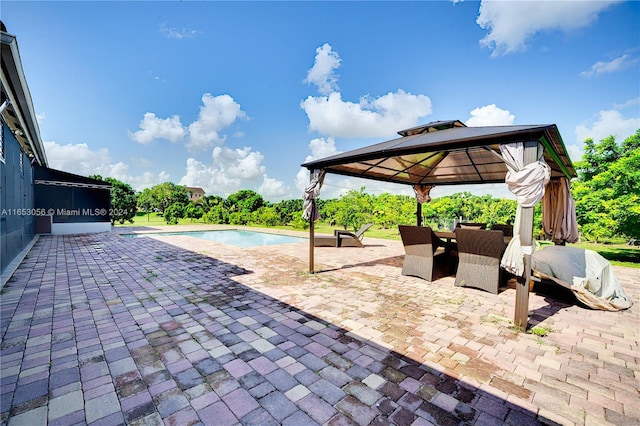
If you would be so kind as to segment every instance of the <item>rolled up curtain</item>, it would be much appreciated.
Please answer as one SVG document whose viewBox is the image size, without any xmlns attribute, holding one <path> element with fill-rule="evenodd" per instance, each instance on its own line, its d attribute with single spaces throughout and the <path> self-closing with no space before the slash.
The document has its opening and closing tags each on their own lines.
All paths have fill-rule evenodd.
<svg viewBox="0 0 640 426">
<path fill-rule="evenodd" d="M 543 227 L 545 234 L 555 242 L 568 242 L 572 243 L 578 241 L 579 237 L 576 216 L 575 203 L 571 195 L 570 188 L 570 182 L 566 177 L 552 180 L 547 186 L 542 202 L 542 209 Z"/>
<path fill-rule="evenodd" d="M 551 170 L 544 160 L 543 152 L 540 148 L 538 155 L 538 161 L 524 165 L 524 148 L 523 143 L 502 144 L 500 147 L 501 152 L 507 166 L 508 170 L 505 180 L 510 191 L 515 195 L 519 205 L 526 208 L 535 206 L 543 197 L 545 190 L 545 186 L 549 183 Z"/>
<path fill-rule="evenodd" d="M 501 266 L 506 270 L 517 276 L 523 276 L 524 269 L 523 251 L 533 252 L 533 247 L 522 247 L 520 243 L 520 233 L 521 212 L 522 208 L 533 207 L 541 200 L 545 192 L 545 186 L 550 180 L 550 168 L 544 160 L 542 146 L 539 144 L 538 161 L 524 165 L 524 142 L 500 145 L 501 154 L 508 170 L 505 180 L 509 189 L 516 197 L 518 204 L 514 226 L 513 237 L 510 241 L 501 260 Z"/>
<path fill-rule="evenodd" d="M 304 201 L 303 206 L 303 217 L 306 221 L 311 219 L 315 222 L 320 216 L 318 209 L 316 207 L 315 199 L 319 195 L 324 179 L 326 172 L 322 169 L 317 169 L 312 171 L 312 177 L 309 184 L 305 188 L 303 196 Z"/>
<path fill-rule="evenodd" d="M 415 184 L 417 185 L 413 185 L 413 188 L 417 201 L 421 203 L 427 203 L 431 201 L 430 192 L 436 185 Z"/>
</svg>

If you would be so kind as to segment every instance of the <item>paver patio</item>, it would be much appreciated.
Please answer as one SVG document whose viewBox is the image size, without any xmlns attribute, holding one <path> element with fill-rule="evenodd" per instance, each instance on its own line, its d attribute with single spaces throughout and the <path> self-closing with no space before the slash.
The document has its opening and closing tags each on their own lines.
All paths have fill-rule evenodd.
<svg viewBox="0 0 640 426">
<path fill-rule="evenodd" d="M 529 424 L 623 425 L 640 423 L 640 306 L 640 269 L 614 268 L 634 306 L 622 313 L 586 310 L 560 288 L 536 287 L 530 298 L 531 322 L 550 331 L 545 337 L 516 332 L 510 327 L 516 290 L 508 287 L 497 295 L 453 285 L 453 276 L 432 283 L 400 275 L 403 250 L 400 242 L 365 238 L 366 248 L 316 248 L 316 275 L 308 274 L 308 243 L 248 248 L 237 248 L 184 236 L 126 239 L 112 233 L 40 238 L 0 293 L 1 313 L 0 373 L 1 377 L 0 422 L 11 425 L 61 424 L 216 425 L 394 424 L 398 425 Z"/>
</svg>

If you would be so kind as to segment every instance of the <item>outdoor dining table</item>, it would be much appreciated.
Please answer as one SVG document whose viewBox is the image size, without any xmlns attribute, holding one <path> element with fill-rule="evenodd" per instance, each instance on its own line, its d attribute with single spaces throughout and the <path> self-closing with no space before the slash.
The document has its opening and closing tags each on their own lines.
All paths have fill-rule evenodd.
<svg viewBox="0 0 640 426">
<path fill-rule="evenodd" d="M 449 243 L 456 240 L 456 237 L 455 232 L 449 231 L 434 231 L 435 235 Z M 504 240 L 507 244 L 511 241 L 512 237 L 510 236 L 504 236 Z"/>
</svg>

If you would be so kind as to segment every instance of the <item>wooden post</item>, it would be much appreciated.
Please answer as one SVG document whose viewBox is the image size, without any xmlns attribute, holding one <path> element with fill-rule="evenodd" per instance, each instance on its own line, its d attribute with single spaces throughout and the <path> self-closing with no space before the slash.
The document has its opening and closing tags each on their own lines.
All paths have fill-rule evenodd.
<svg viewBox="0 0 640 426">
<path fill-rule="evenodd" d="M 309 220 L 310 221 L 309 244 L 309 273 L 313 274 L 315 272 L 314 269 L 314 222 L 313 213 L 312 216 Z M 314 206 L 314 211 L 315 209 L 315 204 Z"/>
<path fill-rule="evenodd" d="M 514 326 L 526 329 L 528 325 L 529 285 L 531 274 L 531 254 L 527 252 L 524 256 L 524 270 L 523 277 L 518 279 L 516 290 L 516 296 L 514 316 Z M 519 235 L 521 247 L 531 247 L 533 239 L 533 221 L 534 207 L 524 208 L 517 206 L 521 210 Z M 532 163 L 538 160 L 538 141 L 528 141 L 524 143 L 524 165 Z"/>
<path fill-rule="evenodd" d="M 417 221 L 417 226 L 422 226 L 422 203 L 419 202 L 421 201 L 416 201 L 417 203 L 416 211 Z"/>
<path fill-rule="evenodd" d="M 315 201 L 313 199 L 312 210 L 309 220 L 309 273 L 313 274 L 315 269 L 314 264 L 314 232 L 315 234 L 314 223 L 315 212 L 316 206 Z M 310 181 L 313 181 L 314 172 L 313 170 L 310 170 Z"/>
</svg>

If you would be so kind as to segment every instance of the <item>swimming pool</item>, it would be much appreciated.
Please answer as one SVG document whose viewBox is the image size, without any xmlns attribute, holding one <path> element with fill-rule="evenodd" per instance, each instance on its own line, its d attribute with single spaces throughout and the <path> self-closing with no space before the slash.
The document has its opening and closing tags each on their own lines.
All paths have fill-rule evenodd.
<svg viewBox="0 0 640 426">
<path fill-rule="evenodd" d="M 149 236 L 190 236 L 229 245 L 246 248 L 251 247 L 299 242 L 305 241 L 306 238 L 252 231 L 240 230 L 212 230 L 210 231 L 193 231 L 165 232 L 138 234 L 121 234 L 126 238 L 135 238 Z"/>
</svg>

